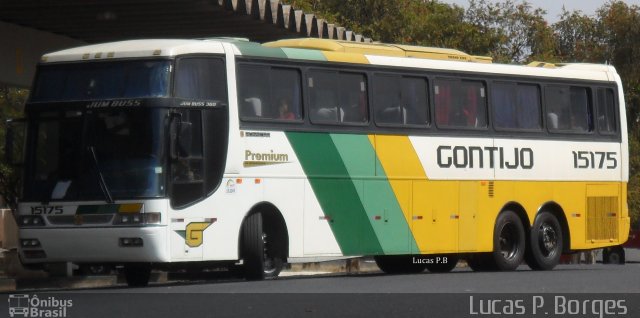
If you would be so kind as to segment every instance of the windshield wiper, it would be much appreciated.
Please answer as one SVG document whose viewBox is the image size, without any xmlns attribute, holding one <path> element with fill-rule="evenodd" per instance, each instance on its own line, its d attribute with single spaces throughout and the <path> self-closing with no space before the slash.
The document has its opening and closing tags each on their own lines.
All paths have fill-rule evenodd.
<svg viewBox="0 0 640 318">
<path fill-rule="evenodd" d="M 102 174 L 97 157 L 94 146 L 89 146 L 87 149 L 90 151 L 93 159 L 93 161 L 98 177 L 99 184 L 102 191 L 105 196 L 107 203 L 114 203 L 114 201 Z"/>
</svg>

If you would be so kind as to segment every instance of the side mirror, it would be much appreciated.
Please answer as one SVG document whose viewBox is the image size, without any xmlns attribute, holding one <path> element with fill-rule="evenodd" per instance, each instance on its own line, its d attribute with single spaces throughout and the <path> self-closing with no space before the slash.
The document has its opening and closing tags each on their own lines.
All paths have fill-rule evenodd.
<svg viewBox="0 0 640 318">
<path fill-rule="evenodd" d="M 24 162 L 24 152 L 26 125 L 25 119 L 11 119 L 6 121 L 5 148 L 5 158 L 7 163 L 13 166 L 21 166 Z"/>
<path fill-rule="evenodd" d="M 171 159 L 174 160 L 181 158 L 189 157 L 191 147 L 192 143 L 193 133 L 192 123 L 182 121 L 182 114 L 178 113 L 174 113 L 171 115 L 170 128 L 170 151 Z"/>
</svg>

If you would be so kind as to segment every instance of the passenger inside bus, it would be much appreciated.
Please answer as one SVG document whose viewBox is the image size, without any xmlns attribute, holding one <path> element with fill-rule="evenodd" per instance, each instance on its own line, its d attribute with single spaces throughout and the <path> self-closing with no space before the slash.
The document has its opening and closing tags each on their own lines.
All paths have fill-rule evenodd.
<svg viewBox="0 0 640 318">
<path fill-rule="evenodd" d="M 288 99 L 284 97 L 283 97 L 279 99 L 278 104 L 278 118 L 280 119 L 284 119 L 291 120 L 296 119 L 296 117 L 294 113 L 290 111 L 290 103 Z"/>
</svg>

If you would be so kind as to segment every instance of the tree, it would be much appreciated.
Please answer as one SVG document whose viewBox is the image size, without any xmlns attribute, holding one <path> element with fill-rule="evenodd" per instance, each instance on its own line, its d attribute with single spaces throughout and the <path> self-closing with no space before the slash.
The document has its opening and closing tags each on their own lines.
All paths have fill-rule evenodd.
<svg viewBox="0 0 640 318">
<path fill-rule="evenodd" d="M 555 41 L 553 31 L 544 18 L 546 11 L 540 8 L 533 8 L 527 1 L 517 4 L 510 0 L 499 3 L 492 3 L 485 0 L 470 0 L 468 9 L 465 15 L 465 21 L 472 25 L 485 37 L 484 41 L 489 54 L 493 57 L 495 61 L 506 63 L 522 63 L 537 59 L 542 59 L 546 61 L 551 61 L 555 59 Z"/>
<path fill-rule="evenodd" d="M 561 61 L 566 62 L 584 62 L 605 63 L 604 55 L 606 43 L 602 26 L 598 19 L 587 16 L 578 11 L 569 12 L 563 9 L 563 10 L 559 21 L 553 25 L 557 43 L 557 54 Z"/>
<path fill-rule="evenodd" d="M 4 154 L 4 150 L 6 126 L 6 120 L 10 118 L 17 118 L 22 116 L 24 103 L 28 95 L 28 90 L 19 88 L 11 87 L 2 84 L 0 87 L 0 152 Z M 0 202 L 0 205 L 7 205 L 10 207 L 15 207 L 19 193 L 20 175 L 6 163 L 4 155 L 0 161 L 0 199 L 4 199 L 4 203 Z"/>
</svg>

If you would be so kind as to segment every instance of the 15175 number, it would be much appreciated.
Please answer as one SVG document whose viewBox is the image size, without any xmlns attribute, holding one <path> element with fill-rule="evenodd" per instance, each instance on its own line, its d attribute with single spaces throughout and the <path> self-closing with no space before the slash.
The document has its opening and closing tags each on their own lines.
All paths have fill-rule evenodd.
<svg viewBox="0 0 640 318">
<path fill-rule="evenodd" d="M 63 214 L 64 211 L 62 206 L 32 206 L 31 209 L 31 214 L 34 215 L 44 215 L 59 214 Z"/>
<path fill-rule="evenodd" d="M 617 154 L 616 152 L 603 152 L 581 151 L 573 151 L 573 158 L 574 168 L 583 169 L 613 169 L 617 168 L 618 162 L 616 158 Z"/>
</svg>

